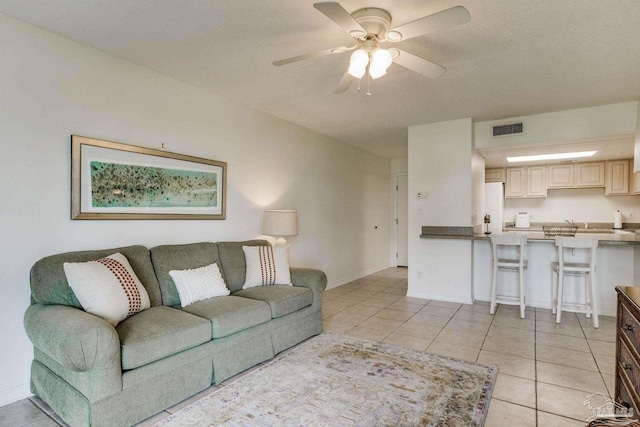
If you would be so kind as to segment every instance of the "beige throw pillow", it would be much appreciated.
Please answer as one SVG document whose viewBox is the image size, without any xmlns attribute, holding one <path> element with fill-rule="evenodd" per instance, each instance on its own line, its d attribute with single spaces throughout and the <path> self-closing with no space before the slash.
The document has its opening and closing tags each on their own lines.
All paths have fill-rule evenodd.
<svg viewBox="0 0 640 427">
<path fill-rule="evenodd" d="M 246 262 L 246 279 L 242 289 L 246 289 L 258 286 L 275 285 L 292 285 L 290 275 L 287 247 L 283 246 L 243 246 Z"/>
<path fill-rule="evenodd" d="M 198 301 L 214 297 L 230 295 L 230 292 L 225 283 L 217 264 L 214 263 L 207 266 L 194 269 L 178 270 L 171 270 L 169 273 L 172 278 L 180 296 L 181 306 L 185 307 Z"/>
<path fill-rule="evenodd" d="M 118 252 L 107 257 L 93 261 L 78 263 L 64 263 L 63 266 L 68 283 L 84 310 L 104 319 L 115 327 L 121 321 L 132 315 L 150 307 L 150 300 L 146 290 L 137 277 L 126 257 Z"/>
</svg>

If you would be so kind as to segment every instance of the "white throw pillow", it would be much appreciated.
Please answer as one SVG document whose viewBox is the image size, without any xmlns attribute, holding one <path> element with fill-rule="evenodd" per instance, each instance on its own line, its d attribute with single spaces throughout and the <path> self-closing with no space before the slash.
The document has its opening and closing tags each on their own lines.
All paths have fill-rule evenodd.
<svg viewBox="0 0 640 427">
<path fill-rule="evenodd" d="M 214 297 L 230 295 L 230 292 L 225 283 L 217 264 L 214 263 L 207 266 L 194 269 L 180 270 L 171 270 L 169 273 L 172 278 L 180 296 L 181 306 L 185 307 L 198 301 Z"/>
<path fill-rule="evenodd" d="M 94 261 L 75 263 L 64 263 L 63 266 L 69 285 L 85 311 L 102 318 L 115 327 L 121 321 L 132 315 L 149 308 L 150 304 L 148 293 L 137 277 L 126 257 L 118 252 L 114 254 Z"/>
<path fill-rule="evenodd" d="M 246 262 L 246 274 L 245 283 L 242 289 L 247 289 L 253 287 L 271 285 L 292 285 L 290 275 L 287 247 L 283 246 L 243 246 Z"/>
</svg>

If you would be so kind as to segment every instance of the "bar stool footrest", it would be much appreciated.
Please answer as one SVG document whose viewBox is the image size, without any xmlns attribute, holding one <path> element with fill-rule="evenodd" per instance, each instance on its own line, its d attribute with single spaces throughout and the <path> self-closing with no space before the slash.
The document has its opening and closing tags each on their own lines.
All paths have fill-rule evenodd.
<svg viewBox="0 0 640 427">
<path fill-rule="evenodd" d="M 520 299 L 519 297 L 503 296 L 496 296 L 496 301 L 494 301 L 498 304 L 513 305 L 519 305 L 521 304 Z"/>
</svg>

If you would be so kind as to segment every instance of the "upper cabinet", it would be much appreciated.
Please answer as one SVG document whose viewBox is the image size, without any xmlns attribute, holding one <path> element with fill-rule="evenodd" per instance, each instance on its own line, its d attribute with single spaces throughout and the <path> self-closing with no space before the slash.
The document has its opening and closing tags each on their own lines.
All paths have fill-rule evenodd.
<svg viewBox="0 0 640 427">
<path fill-rule="evenodd" d="M 517 198 L 526 197 L 526 168 L 506 168 L 506 175 L 505 198 Z"/>
<path fill-rule="evenodd" d="M 505 198 L 547 197 L 547 189 L 556 189 L 589 188 L 604 187 L 606 196 L 640 194 L 640 172 L 636 173 L 631 172 L 631 160 L 614 160 L 608 161 L 577 163 L 566 163 L 543 166 L 518 167 L 494 169 L 486 169 L 485 174 L 485 182 L 505 182 Z"/>
<path fill-rule="evenodd" d="M 506 173 L 505 198 L 545 197 L 547 196 L 546 169 L 545 165 L 533 167 L 507 168 Z"/>
<path fill-rule="evenodd" d="M 605 189 L 605 195 L 625 195 L 629 194 L 629 177 L 630 175 L 629 160 L 616 160 L 607 162 L 607 181 Z"/>
<path fill-rule="evenodd" d="M 493 182 L 502 182 L 502 183 L 506 182 L 506 172 L 505 168 L 499 168 L 497 169 L 486 169 L 485 172 L 485 181 L 486 183 Z"/>
<path fill-rule="evenodd" d="M 605 162 L 590 162 L 586 163 L 579 163 L 548 165 L 548 188 L 574 188 L 601 187 L 605 186 Z"/>
<path fill-rule="evenodd" d="M 631 172 L 630 180 L 631 190 L 631 194 L 640 194 L 640 172 L 634 173 L 632 171 L 632 165 L 630 160 L 630 168 Z"/>
<path fill-rule="evenodd" d="M 547 197 L 546 166 L 541 166 L 539 167 L 527 167 L 527 197 Z"/>
<path fill-rule="evenodd" d="M 605 187 L 605 162 L 589 162 L 587 163 L 575 163 L 576 185 L 578 187 Z"/>
<path fill-rule="evenodd" d="M 548 188 L 570 188 L 575 185 L 574 180 L 574 164 L 560 164 L 556 165 L 550 165 L 548 168 Z"/>
</svg>

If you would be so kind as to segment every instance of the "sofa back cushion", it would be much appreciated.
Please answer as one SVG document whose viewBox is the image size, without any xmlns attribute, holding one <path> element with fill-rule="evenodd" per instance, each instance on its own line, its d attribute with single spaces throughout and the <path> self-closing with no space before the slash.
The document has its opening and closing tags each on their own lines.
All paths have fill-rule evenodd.
<svg viewBox="0 0 640 427">
<path fill-rule="evenodd" d="M 271 244 L 265 240 L 252 240 L 243 242 L 221 242 L 217 243 L 220 261 L 220 266 L 228 288 L 232 293 L 241 290 L 245 282 L 246 268 L 245 255 L 242 246 L 267 246 Z"/>
<path fill-rule="evenodd" d="M 200 268 L 215 263 L 219 263 L 218 249 L 215 243 L 206 242 L 198 243 L 178 245 L 168 245 L 158 246 L 150 249 L 151 257 L 159 285 L 162 297 L 162 304 L 166 306 L 175 306 L 181 303 L 178 291 L 172 278 L 169 273 L 172 270 L 182 270 Z M 223 271 L 223 278 L 226 278 Z"/>
<path fill-rule="evenodd" d="M 132 246 L 110 249 L 63 253 L 46 257 L 36 262 L 31 270 L 30 278 L 32 302 L 46 304 L 58 304 L 70 306 L 82 309 L 82 306 L 69 286 L 63 267 L 64 262 L 84 262 L 96 260 L 119 252 L 126 257 L 141 283 L 147 291 L 152 306 L 157 306 L 162 304 L 160 290 L 151 261 L 148 249 L 142 246 Z"/>
</svg>

